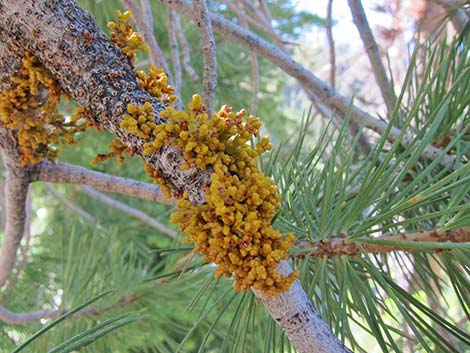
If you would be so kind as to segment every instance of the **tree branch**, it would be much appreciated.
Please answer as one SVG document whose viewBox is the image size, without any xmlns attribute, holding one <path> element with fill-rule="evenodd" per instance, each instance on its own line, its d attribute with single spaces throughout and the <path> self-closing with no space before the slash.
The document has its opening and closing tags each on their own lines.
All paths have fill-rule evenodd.
<svg viewBox="0 0 470 353">
<path fill-rule="evenodd" d="M 252 31 L 248 31 L 217 14 L 211 13 L 210 15 L 212 22 L 213 28 L 221 33 L 227 38 L 237 42 L 253 50 L 259 55 L 265 58 L 280 68 L 298 81 L 307 92 L 314 93 L 318 100 L 322 102 L 331 108 L 345 114 L 351 105 L 351 100 L 341 95 L 330 86 L 302 66 L 294 60 L 289 55 L 270 43 L 256 35 Z M 359 125 L 363 124 L 366 127 L 380 134 L 387 134 L 388 140 L 395 141 L 401 136 L 401 130 L 392 126 L 388 132 L 388 124 L 383 121 L 373 117 L 355 106 L 351 106 L 351 119 Z M 160 0 L 164 3 L 189 18 L 193 18 L 193 10 L 191 5 L 186 0 Z M 428 145 L 423 151 L 422 156 L 428 159 L 433 160 L 444 151 L 432 145 Z M 460 165 L 459 161 L 456 161 L 453 156 L 444 154 L 440 162 L 441 165 L 448 167 L 455 167 Z M 400 140 L 402 145 L 406 147 L 411 145 L 415 139 L 413 135 L 406 134 Z"/>
<path fill-rule="evenodd" d="M 251 114 L 256 116 L 256 110 L 258 105 L 259 83 L 259 68 L 258 61 L 256 53 L 252 50 L 250 50 L 250 58 L 252 74 L 252 97 Z M 243 9 L 243 5 L 239 1 L 235 1 L 233 5 L 232 5 L 237 14 L 237 16 L 243 28 L 248 29 L 249 27 L 247 21 L 247 17 Z M 227 2 L 228 5 L 231 2 Z"/>
<path fill-rule="evenodd" d="M 247 15 L 247 19 L 256 27 L 270 35 L 273 41 L 281 50 L 286 51 L 284 43 L 279 35 L 277 34 L 272 25 L 272 19 L 267 6 L 265 8 L 268 12 L 266 13 L 258 9 L 251 1 L 247 0 L 241 0 L 249 9 L 253 14 L 255 18 L 253 19 Z"/>
<path fill-rule="evenodd" d="M 167 15 L 167 27 L 169 40 L 171 51 L 171 56 L 173 65 L 175 81 L 175 92 L 181 92 L 182 80 L 182 74 L 180 58 L 178 47 L 177 33 L 176 28 L 176 14 L 174 10 L 168 8 Z"/>
<path fill-rule="evenodd" d="M 264 305 L 274 320 L 281 326 L 283 331 L 296 348 L 299 353 L 353 353 L 339 341 L 328 326 L 322 319 L 312 304 L 299 281 L 297 279 L 291 286 L 288 291 L 273 297 L 268 297 L 253 289 L 258 301 Z M 287 275 L 293 271 L 286 260 L 280 262 L 278 268 L 278 272 L 283 275 Z"/>
<path fill-rule="evenodd" d="M 175 13 L 175 25 L 176 35 L 180 44 L 182 48 L 183 60 L 183 66 L 188 75 L 189 75 L 194 82 L 198 82 L 199 78 L 196 72 L 192 66 L 191 67 L 190 50 L 189 45 L 187 41 L 179 20 L 179 16 Z M 172 8 L 171 10 L 173 13 L 174 11 Z"/>
<path fill-rule="evenodd" d="M 306 250 L 293 256 L 300 257 L 311 256 L 320 258 L 325 257 L 331 257 L 344 255 L 351 256 L 358 256 L 363 252 L 370 253 L 374 253 L 398 251 L 412 252 L 418 249 L 423 250 L 428 250 L 441 251 L 449 248 L 449 241 L 453 244 L 458 243 L 470 243 L 470 227 L 463 227 L 441 232 L 437 230 L 424 231 L 417 233 L 384 236 L 364 239 L 356 239 L 352 240 L 337 238 L 330 238 L 319 240 L 314 242 L 308 241 L 303 241 L 299 242 L 294 246 Z M 436 244 L 441 242 L 442 245 Z"/>
<path fill-rule="evenodd" d="M 13 290 L 14 289 L 22 271 L 26 265 L 28 261 L 28 256 L 29 250 L 31 243 L 31 211 L 32 213 L 31 191 L 29 185 L 25 205 L 25 218 L 24 243 L 20 247 L 21 259 L 17 261 L 14 271 L 13 276 L 9 278 L 7 286 L 4 290 L 0 298 L 0 303 L 3 303 Z"/>
<path fill-rule="evenodd" d="M 8 324 L 16 325 L 23 324 L 30 322 L 36 322 L 42 319 L 55 319 L 65 313 L 59 310 L 54 310 L 40 311 L 28 313 L 16 313 L 8 310 L 0 305 L 0 320 Z"/>
<path fill-rule="evenodd" d="M 209 116 L 214 111 L 214 100 L 215 90 L 217 83 L 217 70 L 216 47 L 212 29 L 211 20 L 209 16 L 209 12 L 207 7 L 206 0 L 194 0 L 195 20 L 201 36 L 201 43 L 204 55 L 203 95 L 203 100 L 208 110 Z"/>
<path fill-rule="evenodd" d="M 47 310 L 28 313 L 15 313 L 1 306 L 0 307 L 0 320 L 8 324 L 12 324 L 17 325 L 40 321 L 42 319 L 49 319 L 53 320 L 67 313 L 69 310 Z M 100 309 L 92 308 L 85 308 L 72 315 L 70 318 L 75 319 L 86 317 L 90 317 L 99 315 L 104 312 L 124 305 L 132 303 L 140 299 L 140 295 L 135 294 L 125 295 L 121 297 L 115 302 L 108 305 Z"/>
<path fill-rule="evenodd" d="M 66 198 L 65 196 L 55 190 L 50 184 L 46 183 L 44 185 L 45 187 L 49 192 L 51 194 L 60 202 L 65 206 L 71 210 L 76 214 L 77 214 L 89 222 L 96 222 L 97 220 L 96 218 L 81 208 L 77 206 Z"/>
<path fill-rule="evenodd" d="M 464 1 L 440 0 L 427 0 L 439 4 L 445 8 L 448 12 L 453 26 L 457 32 L 462 33 L 467 27 L 469 22 L 469 18 L 467 14 L 464 9 L 460 8 L 461 6 L 468 5 L 468 2 Z"/>
<path fill-rule="evenodd" d="M 127 195 L 143 199 L 169 205 L 175 205 L 176 200 L 164 197 L 159 187 L 156 185 L 137 181 L 133 179 L 115 176 L 91 170 L 80 166 L 68 164 L 63 162 L 57 162 L 43 161 L 35 166 L 35 170 L 32 181 L 40 181 L 54 183 L 66 183 L 78 185 L 87 185 L 102 191 Z"/>
<path fill-rule="evenodd" d="M 329 48 L 330 70 L 330 84 L 333 88 L 335 87 L 336 65 L 336 59 L 334 41 L 332 30 L 332 8 L 333 0 L 328 0 L 327 11 L 326 22 L 325 24 L 328 42 Z"/>
<path fill-rule="evenodd" d="M 88 186 L 81 186 L 79 189 L 88 195 L 93 197 L 105 204 L 126 213 L 131 216 L 140 220 L 150 226 L 156 229 L 160 232 L 168 236 L 173 239 L 177 239 L 178 237 L 176 232 L 163 224 L 159 222 L 155 219 L 147 214 L 137 209 L 131 207 L 100 192 Z"/>
<path fill-rule="evenodd" d="M 387 77 L 385 68 L 382 62 L 378 46 L 368 22 L 368 21 L 360 0 L 348 0 L 349 5 L 353 19 L 361 38 L 366 52 L 369 58 L 375 78 L 380 90 L 389 114 L 393 112 L 395 101 L 393 89 Z"/>
<path fill-rule="evenodd" d="M 17 259 L 17 254 L 24 232 L 26 217 L 25 207 L 30 179 L 29 170 L 22 168 L 16 155 L 11 153 L 10 148 L 15 144 L 8 135 L 6 131 L 0 127 L 0 147 L 2 147 L 3 159 L 6 169 L 5 188 L 4 192 L 5 202 L 6 224 L 2 244 L 0 250 L 0 289 L 4 286 L 10 275 Z"/>
</svg>

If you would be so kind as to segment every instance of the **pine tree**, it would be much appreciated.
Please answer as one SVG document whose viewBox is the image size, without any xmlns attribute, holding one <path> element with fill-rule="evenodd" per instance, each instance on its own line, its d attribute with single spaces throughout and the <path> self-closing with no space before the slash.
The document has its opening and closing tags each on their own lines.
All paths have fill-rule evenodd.
<svg viewBox="0 0 470 353">
<path fill-rule="evenodd" d="M 34 2 L 4 0 L 0 2 L 0 142 L 5 172 L 5 220 L 0 251 L 0 350 L 7 352 L 69 352 L 81 349 L 92 352 L 309 352 L 465 352 L 469 349 L 470 195 L 468 89 L 469 46 L 468 19 L 464 8 L 442 2 L 458 31 L 451 39 L 441 36 L 415 41 L 402 85 L 388 75 L 360 1 L 349 0 L 349 5 L 372 67 L 386 111 L 381 117 L 368 113 L 335 89 L 334 74 L 329 85 L 292 58 L 287 38 L 295 40 L 295 28 L 304 23 L 324 24 L 321 20 L 297 11 L 289 1 L 190 2 L 162 0 L 162 4 L 122 0 L 129 12 L 113 13 L 120 3 L 83 1 L 81 5 L 99 16 L 96 21 L 73 0 L 39 0 Z M 279 69 L 296 81 L 311 102 L 313 108 L 291 124 L 290 118 L 269 120 L 278 110 L 285 81 Z M 286 144 L 276 144 L 271 152 L 259 120 L 243 111 L 235 113 L 242 105 L 250 106 L 250 114 L 259 115 L 276 140 L 286 139 L 282 132 L 295 126 Z M 189 243 L 170 221 L 170 217 L 186 233 Z M 324 115 L 324 126 L 311 122 L 319 115 Z M 332 20 L 329 13 L 325 26 L 331 30 Z M 113 20 L 105 34 L 105 18 Z M 202 96 L 190 96 L 202 88 Z"/>
</svg>

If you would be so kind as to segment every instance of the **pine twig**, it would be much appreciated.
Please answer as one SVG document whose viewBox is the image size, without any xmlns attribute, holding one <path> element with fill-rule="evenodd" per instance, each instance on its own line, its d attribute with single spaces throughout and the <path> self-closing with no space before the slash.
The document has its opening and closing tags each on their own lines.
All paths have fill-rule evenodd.
<svg viewBox="0 0 470 353">
<path fill-rule="evenodd" d="M 268 21 L 270 24 L 272 20 L 272 16 L 266 1 L 264 0 L 259 0 L 260 5 L 261 9 L 261 10 Z"/>
<path fill-rule="evenodd" d="M 201 42 L 204 55 L 203 95 L 203 100 L 208 110 L 209 117 L 214 109 L 214 100 L 215 90 L 217 83 L 217 70 L 216 47 L 212 29 L 211 20 L 209 16 L 209 12 L 207 7 L 206 0 L 194 0 L 194 10 L 195 12 L 194 17 L 201 36 Z"/>
<path fill-rule="evenodd" d="M 171 50 L 171 56 L 174 70 L 175 84 L 175 89 L 177 92 L 181 92 L 182 80 L 182 72 L 179 52 L 178 47 L 178 43 L 176 31 L 176 24 L 175 26 L 176 18 L 176 12 L 172 9 L 168 9 L 167 14 L 167 27 L 169 39 Z"/>
<path fill-rule="evenodd" d="M 28 313 L 16 313 L 6 309 L 0 305 L 0 320 L 7 324 L 17 325 L 20 324 L 24 324 L 30 322 L 36 322 L 42 319 L 54 319 L 58 317 L 64 313 L 58 310 L 52 310 L 40 311 Z"/>
<path fill-rule="evenodd" d="M 16 325 L 25 324 L 32 322 L 37 322 L 43 319 L 49 319 L 53 320 L 67 313 L 69 310 L 48 310 L 25 313 L 19 313 L 13 312 L 1 306 L 0 307 L 0 320 L 8 324 Z M 140 295 L 135 294 L 121 296 L 117 301 L 99 309 L 93 308 L 85 308 L 72 315 L 70 319 L 77 319 L 87 317 L 97 316 L 104 312 L 132 303 L 140 299 Z"/>
<path fill-rule="evenodd" d="M 422 242 L 423 246 L 419 249 L 426 249 L 435 251 L 439 251 L 443 250 L 448 242 L 457 243 L 470 243 L 470 227 L 462 227 L 440 233 L 439 230 L 422 231 L 418 233 L 414 233 L 395 235 L 389 235 L 380 237 L 364 239 L 356 239 L 352 240 L 337 238 L 322 239 L 314 242 L 308 241 L 304 241 L 298 242 L 295 246 L 306 251 L 293 255 L 296 257 L 312 256 L 318 258 L 346 255 L 351 257 L 360 255 L 363 251 L 367 253 L 375 253 L 399 251 L 411 252 L 418 249 L 414 246 L 409 246 L 410 242 L 418 245 Z M 441 243 L 444 245 L 440 248 L 436 243 Z M 429 247 L 429 243 L 434 244 Z"/>
<path fill-rule="evenodd" d="M 251 113 L 252 115 L 256 115 L 256 113 L 259 101 L 259 65 L 257 56 L 255 52 L 251 50 L 250 51 L 250 59 L 252 75 L 252 86 L 253 84 L 252 93 L 252 98 Z"/>
<path fill-rule="evenodd" d="M 386 73 L 385 68 L 381 59 L 380 52 L 378 46 L 368 22 L 365 12 L 360 0 L 348 0 L 349 5 L 353 19 L 359 33 L 373 70 L 374 76 L 380 90 L 389 114 L 393 111 L 395 103 L 393 89 Z"/>
<path fill-rule="evenodd" d="M 247 17 L 253 25 L 264 31 L 269 34 L 274 43 L 278 46 L 281 50 L 286 51 L 286 49 L 283 41 L 280 37 L 276 32 L 272 26 L 272 21 L 271 16 L 267 7 L 268 16 L 264 11 L 260 10 L 256 7 L 254 5 L 251 1 L 247 0 L 241 0 L 249 9 L 253 14 L 255 18 L 253 19 L 247 15 Z"/>
<path fill-rule="evenodd" d="M 331 87 L 335 88 L 336 66 L 336 58 L 334 41 L 332 29 L 332 8 L 333 0 L 328 0 L 327 9 L 326 23 L 325 24 L 328 43 L 329 50 L 330 70 L 330 83 Z"/>
<path fill-rule="evenodd" d="M 141 10 L 135 0 L 121 0 L 122 4 L 132 12 L 132 16 L 137 25 L 138 29 L 142 35 L 146 44 L 148 45 L 151 64 L 158 68 L 163 68 L 163 69 L 167 75 L 169 84 L 173 84 L 173 79 L 166 59 L 153 34 L 153 18 L 152 14 L 147 12 L 149 7 L 145 6 Z"/>
<path fill-rule="evenodd" d="M 141 10 L 142 8 L 142 15 L 143 19 L 147 24 L 148 26 L 152 31 L 153 34 L 154 23 L 154 20 L 152 12 L 152 9 L 149 0 L 140 0 Z"/>
<path fill-rule="evenodd" d="M 129 206 L 102 193 L 88 186 L 81 186 L 79 189 L 88 195 L 93 197 L 105 204 L 126 213 L 131 216 L 140 220 L 146 224 L 156 229 L 160 232 L 168 236 L 173 239 L 177 239 L 177 233 L 163 224 L 159 222 L 144 212 Z"/>
<path fill-rule="evenodd" d="M 459 8 L 470 3 L 468 1 L 446 0 L 428 0 L 428 1 L 439 4 L 445 8 L 451 16 L 450 18 L 452 23 L 454 27 L 457 32 L 461 33 L 467 28 L 469 21 L 469 17 L 463 8 Z"/>
<path fill-rule="evenodd" d="M 117 193 L 157 202 L 168 205 L 173 205 L 176 203 L 175 199 L 169 199 L 163 196 L 163 193 L 157 185 L 142 182 L 127 178 L 115 176 L 87 169 L 81 166 L 74 165 L 61 162 L 57 162 L 43 161 L 35 166 L 36 169 L 32 181 L 40 181 L 54 183 L 66 183 L 78 185 L 87 185 L 99 190 L 107 192 Z"/>
</svg>

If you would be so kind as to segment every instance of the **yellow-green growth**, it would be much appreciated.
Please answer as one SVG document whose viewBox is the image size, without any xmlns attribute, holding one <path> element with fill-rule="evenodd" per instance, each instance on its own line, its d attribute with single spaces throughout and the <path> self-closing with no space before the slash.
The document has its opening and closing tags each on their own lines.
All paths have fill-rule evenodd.
<svg viewBox="0 0 470 353">
<path fill-rule="evenodd" d="M 154 121 L 155 117 L 154 110 L 153 106 L 149 102 L 145 102 L 144 106 L 138 106 L 134 104 L 128 104 L 128 114 L 123 114 L 123 119 L 120 124 L 120 127 L 143 139 L 148 139 L 151 135 L 153 131 L 157 126 Z"/>
<path fill-rule="evenodd" d="M 111 152 L 104 154 L 98 154 L 90 163 L 95 164 L 102 162 L 111 158 L 115 158 L 120 166 L 122 165 L 124 161 L 125 155 L 132 156 L 134 153 L 134 151 L 130 149 L 125 143 L 118 139 L 113 139 L 111 143 L 108 148 Z"/>
<path fill-rule="evenodd" d="M 48 70 L 30 53 L 26 52 L 25 56 L 22 61 L 22 66 L 18 73 L 11 78 L 12 85 L 10 89 L 0 92 L 0 122 L 4 127 L 15 131 L 21 152 L 21 165 L 30 165 L 38 162 L 46 158 L 55 158 L 58 150 L 51 144 L 62 143 L 76 144 L 75 133 L 85 130 L 87 125 L 83 120 L 74 117 L 68 121 L 56 110 L 63 92 Z M 46 98 L 43 97 L 44 93 L 48 94 Z"/>
<path fill-rule="evenodd" d="M 167 106 L 169 106 L 173 104 L 177 98 L 174 94 L 174 90 L 172 86 L 167 84 L 168 78 L 166 74 L 162 68 L 156 69 L 154 66 L 150 65 L 148 75 L 145 71 L 139 70 L 135 70 L 138 79 L 138 83 L 139 87 L 145 90 L 149 93 L 154 97 L 159 99 L 163 103 Z"/>
<path fill-rule="evenodd" d="M 294 235 L 290 233 L 283 237 L 280 232 L 273 229 L 271 223 L 276 211 L 280 206 L 280 198 L 273 180 L 264 175 L 256 166 L 258 156 L 271 148 L 268 137 L 263 138 L 252 148 L 248 142 L 258 135 L 262 123 L 252 115 L 245 119 L 246 112 L 233 113 L 230 107 L 225 106 L 209 119 L 199 94 L 194 96 L 186 111 L 175 111 L 172 106 L 176 99 L 173 88 L 167 84 L 167 77 L 163 70 L 150 66 L 149 73 L 135 70 L 140 87 L 165 104 L 168 108 L 160 114 L 160 118 L 166 119 L 168 123 L 156 125 L 153 106 L 148 101 L 142 106 L 129 104 L 121 122 L 120 127 L 145 140 L 143 155 L 150 155 L 159 151 L 162 146 L 173 145 L 182 151 L 185 161 L 181 164 L 181 169 L 197 168 L 201 170 L 212 169 L 211 184 L 205 190 L 206 203 L 199 206 L 192 205 L 186 192 L 181 196 L 171 183 L 164 179 L 153 166 L 145 163 L 145 171 L 156 182 L 160 184 L 162 190 L 167 196 L 180 197 L 178 208 L 171 218 L 195 245 L 194 251 L 202 254 L 206 262 L 212 262 L 218 264 L 216 276 L 235 276 L 235 290 L 247 290 L 253 287 L 271 296 L 287 290 L 299 274 L 295 271 L 286 277 L 277 272 L 278 263 L 287 257 Z M 127 22 L 131 12 L 117 13 L 118 24 L 112 22 L 107 26 L 116 31 L 111 36 L 111 40 L 118 45 L 131 61 L 135 62 L 135 51 L 141 48 L 142 39 Z"/>
<path fill-rule="evenodd" d="M 122 13 L 116 9 L 115 14 L 117 18 L 117 23 L 111 21 L 107 24 L 108 28 L 112 29 L 113 31 L 110 36 L 110 40 L 121 49 L 121 50 L 129 59 L 133 64 L 136 59 L 136 54 L 137 50 L 141 50 L 148 51 L 148 46 L 144 42 L 142 36 L 137 32 L 133 31 L 132 26 L 128 22 L 132 14 L 130 10 Z"/>
<path fill-rule="evenodd" d="M 187 111 L 177 111 L 170 107 L 161 113 L 159 117 L 167 119 L 167 123 L 155 126 L 152 133 L 153 137 L 144 146 L 144 154 L 148 155 L 157 151 L 164 145 L 172 145 L 177 147 L 183 152 L 185 160 L 181 169 L 196 168 L 203 170 L 209 167 L 213 169 L 210 186 L 205 190 L 206 203 L 195 207 L 189 200 L 187 193 L 183 194 L 178 203 L 178 210 L 171 216 L 171 221 L 178 224 L 180 228 L 195 245 L 194 251 L 203 255 L 206 262 L 212 262 L 218 264 L 216 276 L 235 276 L 235 290 L 247 290 L 253 287 L 271 296 L 287 290 L 299 274 L 295 271 L 288 276 L 280 275 L 277 271 L 278 263 L 287 257 L 294 235 L 290 233 L 283 237 L 280 232 L 273 229 L 271 223 L 276 211 L 280 206 L 280 198 L 273 180 L 264 175 L 256 166 L 258 156 L 271 148 L 268 137 L 262 138 L 253 148 L 248 142 L 258 135 L 261 123 L 257 118 L 250 116 L 245 119 L 246 112 L 243 110 L 235 114 L 229 106 L 223 106 L 220 111 L 209 119 L 199 95 L 195 95 L 188 107 Z M 173 186 L 165 182 L 151 166 L 146 165 L 145 169 L 152 178 L 162 185 L 162 189 L 169 196 Z M 136 107 L 129 107 L 133 112 Z"/>
</svg>

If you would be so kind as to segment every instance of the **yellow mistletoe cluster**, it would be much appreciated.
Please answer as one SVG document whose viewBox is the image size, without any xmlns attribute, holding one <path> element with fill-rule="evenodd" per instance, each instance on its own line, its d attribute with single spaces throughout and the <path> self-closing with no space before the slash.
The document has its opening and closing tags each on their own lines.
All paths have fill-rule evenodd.
<svg viewBox="0 0 470 353">
<path fill-rule="evenodd" d="M 147 101 L 143 106 L 129 104 L 121 122 L 120 127 L 145 140 L 143 155 L 150 155 L 169 145 L 175 146 L 182 151 L 185 161 L 181 164 L 182 169 L 196 168 L 213 171 L 210 186 L 205 189 L 206 203 L 197 207 L 190 203 L 188 194 L 178 195 L 173 185 L 160 176 L 157 170 L 146 163 L 145 168 L 148 175 L 159 184 L 166 195 L 181 197 L 178 203 L 178 209 L 172 216 L 171 221 L 178 224 L 181 230 L 195 245 L 194 251 L 202 254 L 206 262 L 218 264 L 216 276 L 235 276 L 235 290 L 248 290 L 253 287 L 271 296 L 287 290 L 298 275 L 297 271 L 285 276 L 279 274 L 276 269 L 280 261 L 287 258 L 294 235 L 290 233 L 284 237 L 272 227 L 272 220 L 280 204 L 278 190 L 271 179 L 264 175 L 256 166 L 256 160 L 262 153 L 272 148 L 267 137 L 263 138 L 253 148 L 249 143 L 259 132 L 262 123 L 252 115 L 245 119 L 246 111 L 235 113 L 226 105 L 209 119 L 199 94 L 194 96 L 186 111 L 173 110 L 172 105 L 176 98 L 163 70 L 151 66 L 148 74 L 143 71 L 135 71 L 139 86 L 164 103 L 168 108 L 160 114 L 160 118 L 166 119 L 166 124 L 156 124 L 153 106 Z M 130 16 L 130 11 L 123 14 L 117 11 L 118 24 L 111 22 L 108 27 L 117 31 L 110 36 L 133 63 L 136 50 L 145 48 L 141 38 L 127 22 Z M 119 143 L 114 148 L 119 155 Z"/>
<path fill-rule="evenodd" d="M 98 154 L 91 162 L 93 165 L 111 158 L 115 157 L 119 165 L 122 165 L 124 161 L 124 155 L 132 156 L 134 154 L 132 150 L 128 148 L 128 146 L 119 139 L 113 139 L 110 146 L 107 147 L 111 152 L 104 154 Z"/>
<path fill-rule="evenodd" d="M 277 266 L 281 260 L 286 259 L 291 244 L 294 239 L 293 233 L 283 238 L 280 232 L 273 229 L 271 223 L 276 211 L 281 206 L 277 188 L 271 179 L 264 175 L 256 166 L 256 158 L 271 147 L 268 137 L 263 138 L 253 148 L 248 142 L 258 135 L 261 124 L 259 119 L 250 116 L 245 120 L 245 110 L 235 114 L 229 106 L 223 106 L 221 110 L 209 119 L 199 95 L 194 95 L 187 111 L 177 111 L 170 107 L 161 113 L 159 117 L 167 119 L 167 123 L 154 126 L 151 134 L 154 138 L 144 138 L 149 141 L 144 145 L 144 154 L 150 154 L 159 150 L 162 146 L 171 144 L 181 149 L 185 158 L 182 168 L 213 169 L 210 186 L 205 190 L 206 204 L 198 206 L 191 205 L 186 192 L 178 202 L 178 210 L 172 216 L 171 222 L 178 224 L 182 232 L 188 235 L 187 240 L 194 242 L 195 251 L 202 254 L 206 262 L 212 262 L 218 264 L 216 276 L 234 276 L 236 290 L 247 290 L 253 287 L 271 296 L 288 289 L 297 276 L 297 271 L 283 277 L 277 271 Z M 169 193 L 171 185 L 165 185 L 165 181 L 151 166 L 146 166 L 147 173 L 163 186 L 164 192 Z M 128 110 L 130 114 L 136 111 L 136 106 L 129 105 Z M 135 134 L 143 134 L 140 129 Z"/>
<path fill-rule="evenodd" d="M 85 130 L 87 124 L 78 118 L 73 117 L 67 122 L 63 115 L 58 113 L 57 109 L 62 93 L 59 85 L 52 77 L 48 70 L 42 66 L 36 57 L 27 52 L 22 61 L 22 66 L 18 73 L 11 78 L 12 85 L 10 89 L 0 92 L 0 122 L 2 126 L 15 131 L 21 152 L 21 165 L 30 165 L 38 162 L 46 158 L 55 158 L 57 151 L 51 144 L 63 142 L 72 144 L 76 142 L 75 133 Z"/>
<path fill-rule="evenodd" d="M 167 84 L 168 78 L 163 69 L 157 69 L 151 65 L 149 67 L 149 75 L 144 71 L 139 70 L 135 70 L 138 80 L 137 80 L 139 87 L 145 90 L 149 93 L 154 97 L 158 99 L 167 106 L 171 105 L 175 102 L 177 98 L 174 94 L 174 90 L 172 86 Z"/>
<path fill-rule="evenodd" d="M 144 106 L 140 106 L 133 104 L 128 105 L 128 114 L 124 114 L 122 122 L 120 123 L 120 127 L 127 130 L 143 139 L 148 139 L 153 131 L 157 126 L 154 121 L 155 115 L 153 106 L 149 102 L 145 102 Z"/>
<path fill-rule="evenodd" d="M 120 48 L 123 53 L 127 56 L 132 63 L 136 61 L 136 51 L 140 49 L 141 50 L 148 51 L 148 46 L 144 42 L 141 36 L 138 32 L 134 32 L 132 26 L 128 22 L 132 14 L 130 10 L 122 13 L 116 9 L 115 14 L 117 18 L 117 23 L 110 21 L 107 26 L 114 31 L 110 36 L 110 40 Z"/>
</svg>

